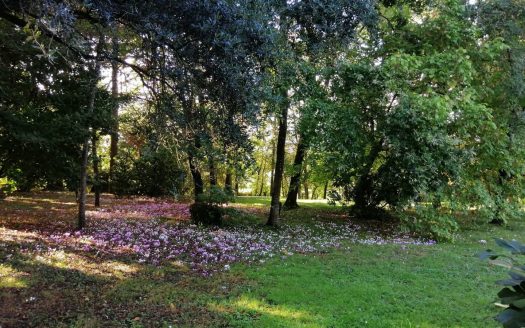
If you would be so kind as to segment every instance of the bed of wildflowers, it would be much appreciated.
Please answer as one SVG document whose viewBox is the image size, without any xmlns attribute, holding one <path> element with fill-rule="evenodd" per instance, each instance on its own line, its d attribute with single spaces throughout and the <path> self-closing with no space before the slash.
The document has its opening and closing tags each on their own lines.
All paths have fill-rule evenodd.
<svg viewBox="0 0 525 328">
<path fill-rule="evenodd" d="M 81 245 L 84 250 L 90 250 L 110 254 L 124 253 L 133 257 L 139 262 L 157 265 L 169 261 L 176 261 L 194 270 L 206 275 L 220 270 L 228 270 L 231 264 L 236 262 L 261 263 L 273 257 L 285 258 L 295 253 L 325 252 L 333 248 L 349 247 L 350 243 L 381 244 L 389 243 L 406 244 L 433 244 L 433 241 L 423 241 L 400 235 L 385 238 L 365 232 L 357 225 L 350 223 L 317 222 L 309 225 L 283 225 L 278 231 L 255 225 L 246 225 L 221 228 L 197 226 L 184 221 L 175 223 L 165 222 L 157 218 L 175 216 L 182 218 L 188 218 L 188 204 L 165 204 L 142 205 L 137 208 L 129 205 L 125 208 L 120 207 L 93 213 L 91 223 L 84 231 L 73 234 L 56 234 L 49 237 L 58 244 Z M 149 220 L 132 220 L 128 214 L 140 213 L 141 217 Z"/>
<path fill-rule="evenodd" d="M 260 225 L 233 225 L 220 228 L 193 225 L 189 221 L 189 205 L 167 202 L 117 205 L 88 212 L 88 225 L 84 230 L 75 232 L 44 232 L 38 233 L 31 244 L 31 252 L 50 252 L 66 249 L 72 249 L 107 258 L 127 257 L 139 263 L 160 265 L 172 262 L 196 272 L 207 275 L 220 271 L 229 270 L 231 264 L 238 262 L 249 263 L 262 263 L 272 258 L 285 258 L 296 253 L 320 253 L 336 248 L 350 248 L 352 243 L 373 244 L 400 244 L 431 245 L 435 242 L 416 239 L 406 235 L 394 233 L 387 237 L 382 237 L 376 232 L 367 230 L 347 220 L 340 222 L 317 222 L 303 225 L 295 224 L 284 224 L 278 229 L 270 229 Z M 176 218 L 176 221 L 167 221 L 161 218 Z"/>
</svg>

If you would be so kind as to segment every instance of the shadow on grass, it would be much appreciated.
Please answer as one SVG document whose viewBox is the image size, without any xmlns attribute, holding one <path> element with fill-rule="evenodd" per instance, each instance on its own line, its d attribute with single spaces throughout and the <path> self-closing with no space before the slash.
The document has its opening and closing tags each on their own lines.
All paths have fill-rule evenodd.
<svg viewBox="0 0 525 328">
<path fill-rule="evenodd" d="M 242 284 L 242 278 L 234 275 L 218 275 L 212 278 L 201 278 L 175 262 L 157 267 L 137 263 L 124 257 L 98 258 L 92 254 L 73 250 L 60 250 L 48 252 L 27 251 L 28 242 L 3 240 L 0 234 L 0 305 L 0 324 L 1 328 L 12 327 L 160 327 L 165 326 L 200 327 L 225 324 L 226 320 L 224 315 L 207 307 L 209 301 L 227 298 L 231 291 Z"/>
</svg>

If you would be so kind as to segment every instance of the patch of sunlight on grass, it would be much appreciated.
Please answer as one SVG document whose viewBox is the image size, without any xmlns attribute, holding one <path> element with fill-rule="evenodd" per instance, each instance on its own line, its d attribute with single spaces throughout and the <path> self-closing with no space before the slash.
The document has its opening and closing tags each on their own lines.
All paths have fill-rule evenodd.
<svg viewBox="0 0 525 328">
<path fill-rule="evenodd" d="M 309 203 L 322 204 L 326 204 L 328 203 L 327 200 L 323 199 L 298 199 L 298 202 L 301 203 Z"/>
<path fill-rule="evenodd" d="M 243 296 L 234 303 L 234 306 L 241 310 L 254 311 L 263 314 L 279 317 L 287 319 L 302 320 L 310 320 L 312 319 L 311 315 L 303 311 L 294 310 L 281 306 L 271 305 L 264 303 L 259 300 Z"/>
<path fill-rule="evenodd" d="M 14 242 L 18 243 L 23 242 L 35 242 L 40 239 L 40 238 L 37 233 L 17 230 L 0 227 L 0 240 L 10 242 Z"/>
<path fill-rule="evenodd" d="M 24 288 L 28 286 L 26 279 L 27 278 L 23 277 L 28 275 L 27 273 L 21 272 L 5 264 L 0 264 L 0 288 Z"/>
<path fill-rule="evenodd" d="M 118 261 L 113 260 L 111 261 L 94 261 L 86 257 L 71 253 L 66 252 L 62 250 L 47 252 L 46 254 L 36 256 L 35 259 L 38 262 L 61 269 L 71 269 L 79 271 L 87 275 L 93 275 L 107 277 L 115 277 L 120 279 L 124 279 L 129 275 L 135 273 L 139 270 L 138 264 L 131 265 Z"/>
</svg>

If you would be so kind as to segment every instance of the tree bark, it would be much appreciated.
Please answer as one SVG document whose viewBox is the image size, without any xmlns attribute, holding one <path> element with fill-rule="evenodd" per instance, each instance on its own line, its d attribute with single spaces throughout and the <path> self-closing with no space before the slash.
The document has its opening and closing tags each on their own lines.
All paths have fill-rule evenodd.
<svg viewBox="0 0 525 328">
<path fill-rule="evenodd" d="M 88 133 L 84 139 L 82 149 L 82 153 L 80 177 L 80 185 L 78 207 L 77 229 L 80 230 L 85 227 L 86 219 L 85 211 L 86 207 L 87 181 L 87 177 L 88 155 L 90 134 Z M 98 41 L 95 61 L 93 71 L 93 78 L 91 82 L 91 86 L 92 88 L 88 103 L 88 114 L 92 114 L 94 112 L 94 108 L 98 82 L 100 73 L 100 62 L 99 58 L 103 45 L 103 36 L 100 36 Z"/>
<path fill-rule="evenodd" d="M 306 182 L 303 183 L 304 191 L 304 199 L 309 199 L 309 192 L 308 183 Z"/>
<path fill-rule="evenodd" d="M 275 167 L 275 159 L 276 151 L 275 138 L 272 138 L 272 143 L 271 141 L 272 147 L 271 168 L 270 194 L 271 193 L 273 192 L 274 179 Z M 272 130 L 275 131 L 275 128 Z"/>
<path fill-rule="evenodd" d="M 92 138 L 92 147 L 93 181 L 93 189 L 95 197 L 94 203 L 95 207 L 100 207 L 100 189 L 99 166 L 99 160 L 97 150 L 97 138 L 96 133 L 97 132 L 93 131 Z"/>
<path fill-rule="evenodd" d="M 194 184 L 194 192 L 195 200 L 197 200 L 198 196 L 204 192 L 203 185 L 203 180 L 200 171 L 195 163 L 195 158 L 191 155 L 188 156 L 189 161 L 190 171 L 191 172 Z"/>
<path fill-rule="evenodd" d="M 262 165 L 260 173 L 261 177 L 260 181 L 260 185 L 259 189 L 258 196 L 262 196 L 264 187 L 264 179 L 266 162 L 263 162 Z"/>
<path fill-rule="evenodd" d="M 115 159 L 118 153 L 118 136 L 119 128 L 118 117 L 119 113 L 118 94 L 118 63 L 115 59 L 111 63 L 111 82 L 112 88 L 111 93 L 114 103 L 112 110 L 113 127 L 111 131 L 110 140 L 110 153 L 109 172 L 109 176 L 108 187 L 110 192 L 112 192 L 112 185 L 114 174 Z M 114 58 L 118 58 L 119 54 L 119 44 L 116 27 L 114 33 L 112 40 L 112 54 Z"/>
<path fill-rule="evenodd" d="M 228 167 L 227 170 L 225 180 L 225 188 L 226 192 L 230 192 L 229 193 L 233 191 L 232 188 L 232 174 L 230 169 Z"/>
<path fill-rule="evenodd" d="M 327 199 L 327 193 L 328 185 L 328 181 L 326 181 L 324 187 L 323 195 L 323 199 Z"/>
<path fill-rule="evenodd" d="M 274 226 L 278 224 L 280 208 L 280 195 L 283 176 L 285 156 L 285 148 L 287 129 L 288 103 L 287 103 L 282 106 L 281 115 L 279 119 L 279 127 L 277 144 L 275 169 L 274 182 L 271 200 L 271 204 L 269 216 L 267 221 L 267 225 Z"/>
<path fill-rule="evenodd" d="M 314 185 L 311 196 L 311 199 L 318 199 L 318 195 L 317 192 L 318 186 L 316 185 Z"/>
<path fill-rule="evenodd" d="M 209 171 L 210 177 L 209 175 L 210 181 L 210 186 L 216 186 L 217 184 L 217 174 L 214 161 L 210 154 L 209 163 Z"/>
<path fill-rule="evenodd" d="M 294 173 L 290 180 L 290 185 L 286 200 L 283 206 L 288 209 L 299 208 L 297 201 L 299 191 L 301 175 L 302 167 L 307 148 L 304 142 L 303 138 L 300 138 L 298 143 L 297 148 L 296 154 L 294 160 Z"/>
<path fill-rule="evenodd" d="M 377 205 L 375 200 L 372 195 L 372 189 L 373 179 L 371 175 L 372 168 L 374 163 L 382 149 L 383 140 L 380 140 L 373 146 L 368 155 L 365 165 L 362 170 L 356 185 L 353 191 L 353 196 L 355 204 L 354 207 L 358 209 L 363 209 L 372 208 Z"/>
<path fill-rule="evenodd" d="M 238 175 L 236 175 L 235 181 L 235 185 L 234 189 L 235 191 L 235 195 L 239 195 L 239 179 L 240 179 Z"/>
</svg>

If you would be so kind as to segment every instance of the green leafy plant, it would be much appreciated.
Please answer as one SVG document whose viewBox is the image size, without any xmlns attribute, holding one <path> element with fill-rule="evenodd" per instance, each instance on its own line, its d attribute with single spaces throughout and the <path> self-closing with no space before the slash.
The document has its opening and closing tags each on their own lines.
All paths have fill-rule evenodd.
<svg viewBox="0 0 525 328">
<path fill-rule="evenodd" d="M 495 318 L 506 328 L 516 328 L 525 327 L 525 265 L 519 265 L 514 257 L 504 254 L 495 254 L 492 250 L 488 250 L 479 255 L 483 259 L 489 259 L 491 264 L 501 266 L 507 268 L 509 272 L 510 279 L 497 281 L 498 284 L 505 286 L 498 294 L 500 301 L 499 303 L 506 308 Z M 515 240 L 509 241 L 501 239 L 496 239 L 496 244 L 501 247 L 511 252 L 512 255 L 525 255 L 525 245 Z"/>
<path fill-rule="evenodd" d="M 210 205 L 224 205 L 234 200 L 232 193 L 229 192 L 219 187 L 215 186 L 210 186 L 212 187 L 205 192 L 197 196 L 197 202 L 201 202 L 206 203 Z"/>
<path fill-rule="evenodd" d="M 223 225 L 224 208 L 222 206 L 233 200 L 233 195 L 229 192 L 222 189 L 216 186 L 213 186 L 205 192 L 197 196 L 196 202 L 190 206 L 191 221 L 198 224 L 213 225 Z"/>
<path fill-rule="evenodd" d="M 401 213 L 400 216 L 401 221 L 404 228 L 409 231 L 415 233 L 420 236 L 433 239 L 437 241 L 454 241 L 455 233 L 459 230 L 459 226 L 455 219 L 451 214 L 435 208 L 421 205 L 415 208 L 415 212 L 405 213 Z"/>
<path fill-rule="evenodd" d="M 15 182 L 4 177 L 5 178 L 0 178 L 0 199 L 2 199 L 8 196 L 13 193 L 16 189 L 16 185 Z"/>
</svg>

